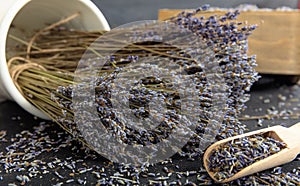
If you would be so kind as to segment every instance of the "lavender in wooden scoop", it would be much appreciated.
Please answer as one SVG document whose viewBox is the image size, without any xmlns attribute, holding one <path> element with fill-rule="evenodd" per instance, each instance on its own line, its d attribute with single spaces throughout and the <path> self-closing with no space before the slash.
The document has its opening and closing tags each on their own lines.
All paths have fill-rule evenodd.
<svg viewBox="0 0 300 186">
<path fill-rule="evenodd" d="M 265 134 L 255 134 L 257 135 L 248 136 L 232 140 L 220 145 L 220 146 L 213 151 L 208 160 L 209 164 L 209 170 L 214 173 L 214 178 L 219 181 L 222 181 L 231 177 L 243 169 L 256 162 L 279 152 L 283 149 L 286 148 L 286 144 L 273 138 L 268 136 Z"/>
</svg>

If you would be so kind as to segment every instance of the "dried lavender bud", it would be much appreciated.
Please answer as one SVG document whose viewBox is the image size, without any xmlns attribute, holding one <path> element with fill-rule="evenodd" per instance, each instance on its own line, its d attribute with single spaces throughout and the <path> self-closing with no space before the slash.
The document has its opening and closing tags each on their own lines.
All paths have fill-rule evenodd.
<svg viewBox="0 0 300 186">
<path fill-rule="evenodd" d="M 268 137 L 268 134 L 263 134 L 259 135 L 255 135 L 232 140 L 221 145 L 216 149 L 211 154 L 208 159 L 208 166 L 210 171 L 214 173 L 215 178 L 220 181 L 227 179 L 231 177 L 246 167 L 258 161 L 268 157 L 279 152 L 283 149 L 286 148 L 286 144 L 271 137 Z"/>
</svg>

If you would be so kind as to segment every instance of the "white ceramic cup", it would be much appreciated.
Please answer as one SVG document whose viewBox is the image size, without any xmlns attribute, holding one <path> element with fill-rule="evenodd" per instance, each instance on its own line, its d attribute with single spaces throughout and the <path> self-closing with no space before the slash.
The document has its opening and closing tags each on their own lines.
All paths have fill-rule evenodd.
<svg viewBox="0 0 300 186">
<path fill-rule="evenodd" d="M 1 0 L 0 3 L 0 100 L 12 100 L 18 103 L 25 110 L 34 115 L 44 119 L 50 119 L 43 113 L 26 100 L 14 85 L 8 70 L 6 54 L 14 51 L 7 51 L 7 46 L 11 45 L 11 39 L 8 39 L 8 35 L 11 34 L 23 39 L 25 35 L 32 34 L 38 30 L 46 27 L 47 24 L 50 24 L 58 21 L 77 12 L 80 12 L 80 16 L 65 25 L 70 28 L 85 30 L 109 30 L 110 28 L 105 18 L 99 9 L 89 0 Z"/>
</svg>

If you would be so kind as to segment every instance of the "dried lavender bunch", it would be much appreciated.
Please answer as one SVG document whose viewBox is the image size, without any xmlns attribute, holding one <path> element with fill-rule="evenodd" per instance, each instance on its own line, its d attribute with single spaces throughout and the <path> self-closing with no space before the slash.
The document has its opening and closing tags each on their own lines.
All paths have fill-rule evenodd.
<svg viewBox="0 0 300 186">
<path fill-rule="evenodd" d="M 246 52 L 247 48 L 247 38 L 255 27 L 247 26 L 242 27 L 242 24 L 233 21 L 239 12 L 229 13 L 221 17 L 213 16 L 208 18 L 200 17 L 201 18 L 194 17 L 198 11 L 204 11 L 208 8 L 204 6 L 191 13 L 182 13 L 168 21 L 189 30 L 203 40 L 207 46 L 213 49 L 216 60 L 223 73 L 221 76 L 225 78 L 226 85 L 230 94 L 226 102 L 225 115 L 219 134 L 218 139 L 242 133 L 244 128 L 236 118 L 238 113 L 242 110 L 244 103 L 248 98 L 245 92 L 258 77 L 253 67 L 255 66 L 255 58 L 247 56 Z M 59 68 L 63 66 L 58 66 L 53 69 L 52 63 L 59 64 L 66 64 L 53 61 L 49 61 L 50 64 L 40 64 L 34 68 L 30 66 L 17 77 L 18 81 L 19 87 L 23 87 L 23 91 L 29 101 L 59 123 L 65 130 L 73 134 L 74 137 L 81 138 L 80 133 L 77 129 L 76 123 L 74 123 L 73 112 L 74 106 L 72 102 L 73 88 L 67 84 L 73 84 L 72 79 L 74 75 L 72 71 L 78 62 L 71 63 L 71 67 L 68 67 L 67 73 Z M 203 111 L 199 116 L 199 120 L 196 124 L 195 135 L 186 146 L 183 150 L 182 155 L 186 154 L 190 156 L 195 156 L 201 154 L 202 149 L 197 147 L 203 143 L 203 138 L 211 139 L 211 136 L 202 136 L 206 129 L 214 126 L 208 125 L 213 115 L 210 110 L 214 96 L 207 78 L 210 74 L 203 72 L 201 68 L 197 67 L 193 67 L 193 62 L 189 58 L 190 56 L 171 46 L 162 45 L 161 43 L 146 43 L 139 46 L 130 46 L 122 51 L 119 51 L 117 56 L 108 56 L 107 69 L 102 69 L 103 75 L 99 80 L 98 85 L 109 74 L 113 77 L 115 71 L 121 69 L 131 61 L 126 58 L 135 55 L 141 57 L 158 56 L 163 57 L 174 63 L 187 67 L 184 71 L 193 77 L 199 91 L 199 101 L 202 105 L 197 108 Z M 180 100 L 176 94 L 170 95 L 163 95 L 169 91 L 165 90 L 155 96 L 160 97 L 166 101 L 175 102 L 168 106 L 173 108 L 176 101 L 175 108 L 169 109 L 173 113 L 175 110 L 176 117 L 165 123 L 163 128 L 159 128 L 155 135 L 142 131 L 133 131 L 139 138 L 134 137 L 132 141 L 123 135 L 122 140 L 127 141 L 129 144 L 134 143 L 145 145 L 147 143 L 156 143 L 167 137 L 171 133 L 171 129 L 176 123 L 174 119 L 180 115 L 178 109 Z M 62 50 L 58 50 L 59 55 L 55 53 L 51 54 L 37 51 L 31 51 L 31 56 L 37 58 L 53 56 L 61 56 L 67 61 L 72 57 L 77 46 L 70 42 L 72 50 L 66 56 Z M 106 48 L 118 48 L 118 43 L 110 41 L 101 45 L 97 46 L 96 50 L 105 51 Z M 155 32 L 145 30 L 142 34 L 144 40 L 152 41 L 157 39 Z M 138 104 L 138 108 L 132 108 L 131 110 L 138 109 L 136 116 L 143 116 L 147 115 L 147 105 L 143 104 Z M 74 32 L 82 36 L 86 42 L 90 42 L 98 33 Z M 116 131 L 115 134 L 117 137 L 121 133 L 131 136 L 132 130 L 118 130 L 107 125 L 106 127 Z M 59 85 L 63 85 L 57 93 L 50 96 L 50 92 Z M 47 77 L 47 83 L 44 83 L 39 76 Z M 138 100 L 142 101 L 149 95 L 145 95 Z M 167 87 L 152 87 L 153 88 L 165 89 Z M 117 121 L 119 127 L 125 125 Z M 140 133 L 149 137 L 146 138 L 141 137 Z M 136 99 L 139 92 L 132 96 Z M 86 48 L 80 46 L 80 51 Z M 31 78 L 30 84 L 26 79 Z M 139 40 L 139 38 L 131 38 L 134 40 Z M 147 141 L 140 140 L 140 138 L 146 139 Z M 54 102 L 59 104 L 47 104 Z M 63 35 L 68 35 L 64 31 Z M 189 113 L 199 113 L 197 111 Z M 156 134 L 166 132 L 166 134 Z M 69 38 L 72 42 L 73 37 Z M 47 35 L 43 36 L 47 39 Z M 75 58 L 79 58 L 77 54 Z"/>
<path fill-rule="evenodd" d="M 170 19 L 169 21 L 183 28 L 188 29 L 205 41 L 208 47 L 212 47 L 217 62 L 222 71 L 226 84 L 229 88 L 228 92 L 230 93 L 226 101 L 225 116 L 220 130 L 217 139 L 221 139 L 227 137 L 243 133 L 245 126 L 238 121 L 237 116 L 245 107 L 244 103 L 248 100 L 249 96 L 246 93 L 254 82 L 259 78 L 254 68 L 256 65 L 254 56 L 247 56 L 247 39 L 256 26 L 246 26 L 241 23 L 235 21 L 239 13 L 238 11 L 228 13 L 221 17 L 213 16 L 207 18 L 201 17 L 197 18 L 196 15 L 199 11 L 204 11 L 208 8 L 204 6 L 191 13 L 183 12 L 177 16 Z M 150 134 L 145 131 L 133 131 L 119 122 L 117 118 L 103 117 L 105 115 L 112 116 L 111 111 L 102 113 L 104 109 L 111 107 L 110 98 L 110 93 L 106 87 L 114 76 L 114 71 L 119 70 L 123 67 L 111 68 L 108 64 L 109 69 L 104 69 L 109 71 L 109 73 L 99 78 L 96 84 L 100 85 L 96 90 L 97 99 L 101 100 L 98 104 L 97 108 L 99 116 L 103 119 L 104 123 L 112 123 L 106 126 L 125 142 L 131 144 L 140 144 L 145 145 L 148 143 L 156 143 L 167 137 L 170 132 L 172 127 L 168 123 L 174 123 L 176 116 L 172 119 L 162 128 L 157 127 L 157 133 Z M 136 50 L 131 49 L 131 53 L 128 57 L 128 50 L 124 50 L 119 56 L 108 56 L 107 59 L 111 59 L 110 66 L 122 64 L 127 64 L 131 63 L 131 55 L 145 57 L 152 55 L 158 55 L 166 57 L 172 62 L 179 62 L 168 56 L 169 54 L 189 57 L 185 54 L 178 54 L 178 50 L 171 48 L 165 49 L 163 54 L 156 52 L 161 50 L 154 50 L 148 51 L 147 46 Z M 201 115 L 196 127 L 195 135 L 183 149 L 180 155 L 196 156 L 201 154 L 203 149 L 198 148 L 201 143 L 201 137 L 213 112 Z M 212 97 L 210 88 L 207 84 L 207 75 L 200 69 L 191 69 L 195 80 L 198 84 L 200 88 L 199 99 L 205 105 L 199 109 L 205 110 L 205 107 L 210 107 Z M 68 113 L 74 106 L 72 103 L 72 86 L 68 87 L 60 87 L 54 97 L 56 101 L 62 105 L 63 112 Z M 142 102 L 150 95 L 139 92 L 132 99 L 137 101 L 136 116 L 147 115 L 147 110 Z M 55 118 L 61 123 L 63 123 L 70 132 L 77 137 L 81 138 L 80 133 L 76 128 L 76 124 L 72 120 L 72 114 L 69 118 L 63 117 Z M 149 34 L 145 30 L 144 39 L 149 38 L 149 41 L 153 40 L 153 34 Z M 165 100 L 177 101 L 165 94 L 162 98 Z M 192 62 L 183 58 L 181 61 L 183 66 Z M 156 82 L 156 77 L 152 80 Z M 175 113 L 181 115 L 176 110 Z M 118 126 L 114 129 L 112 126 Z M 163 94 L 167 91 L 160 92 Z M 158 87 L 164 89 L 166 87 Z"/>
<path fill-rule="evenodd" d="M 209 164 L 209 170 L 213 172 L 216 179 L 220 181 L 227 179 L 231 177 L 246 167 L 258 161 L 266 158 L 281 151 L 282 149 L 286 148 L 286 144 L 282 142 L 271 137 L 266 136 L 269 134 L 259 134 L 261 135 L 256 135 L 244 137 L 227 142 L 221 145 L 210 155 L 208 160 Z"/>
</svg>

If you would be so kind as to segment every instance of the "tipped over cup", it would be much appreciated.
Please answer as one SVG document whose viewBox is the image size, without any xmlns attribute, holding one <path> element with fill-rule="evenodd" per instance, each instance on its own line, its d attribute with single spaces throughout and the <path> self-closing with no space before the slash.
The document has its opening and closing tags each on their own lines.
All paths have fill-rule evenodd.
<svg viewBox="0 0 300 186">
<path fill-rule="evenodd" d="M 109 30 L 110 28 L 107 21 L 95 4 L 89 0 L 32 0 L 6 0 L 0 2 L 0 78 L 0 101 L 10 100 L 14 101 L 24 109 L 35 116 L 45 119 L 49 119 L 49 117 L 41 111 L 35 107 L 28 101 L 24 98 L 22 94 L 15 85 L 10 75 L 7 63 L 7 56 L 14 53 L 13 49 L 8 50 L 9 46 L 13 46 L 16 45 L 15 41 L 9 38 L 9 35 L 13 35 L 22 38 L 32 36 L 36 31 L 41 29 L 52 23 L 56 22 L 79 11 L 80 16 L 65 24 L 66 28 L 91 31 L 89 30 Z"/>
</svg>

